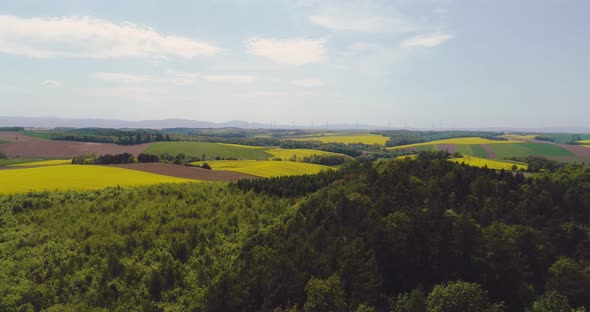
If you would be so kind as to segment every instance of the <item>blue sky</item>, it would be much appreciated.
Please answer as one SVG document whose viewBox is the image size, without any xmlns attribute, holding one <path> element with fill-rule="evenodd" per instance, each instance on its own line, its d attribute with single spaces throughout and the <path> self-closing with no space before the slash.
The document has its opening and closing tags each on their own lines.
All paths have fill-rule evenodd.
<svg viewBox="0 0 590 312">
<path fill-rule="evenodd" d="M 125 119 L 130 120 L 180 118 L 214 121 L 240 120 L 302 125 L 333 123 L 369 123 L 375 125 L 430 127 L 520 127 L 587 126 L 590 114 L 590 21 L 587 17 L 590 2 L 582 0 L 558 1 L 385 0 L 365 1 L 329 0 L 143 1 L 36 1 L 20 0 L 0 3 L 0 116 L 46 116 Z"/>
</svg>

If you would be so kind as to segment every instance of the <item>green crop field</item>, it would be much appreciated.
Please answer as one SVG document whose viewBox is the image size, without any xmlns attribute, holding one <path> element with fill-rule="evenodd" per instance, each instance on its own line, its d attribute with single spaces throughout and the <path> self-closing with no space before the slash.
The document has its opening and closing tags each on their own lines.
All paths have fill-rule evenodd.
<svg viewBox="0 0 590 312">
<path fill-rule="evenodd" d="M 32 161 L 15 164 L 9 165 L 10 166 L 16 167 L 25 166 L 39 166 L 58 165 L 69 164 L 73 163 L 71 159 L 59 159 L 57 160 L 44 160 Z"/>
<path fill-rule="evenodd" d="M 484 158 L 489 156 L 487 151 L 480 145 L 476 144 L 457 144 L 455 145 L 456 149 L 456 152 L 458 152 L 463 155 L 466 155 L 478 157 L 482 157 Z"/>
<path fill-rule="evenodd" d="M 301 161 L 303 158 L 312 156 L 313 155 L 341 155 L 346 157 L 350 157 L 349 156 L 337 153 L 316 150 L 310 149 L 271 149 L 265 151 L 271 154 L 273 158 L 279 158 L 283 160 L 288 160 L 295 156 L 297 160 Z"/>
<path fill-rule="evenodd" d="M 515 144 L 501 144 L 489 145 L 492 150 L 496 153 L 496 158 L 525 157 L 530 155 L 545 156 L 574 156 L 571 152 L 559 146 L 553 144 L 539 143 L 519 143 Z"/>
<path fill-rule="evenodd" d="M 207 159 L 218 157 L 229 158 L 234 158 L 246 160 L 267 159 L 273 156 L 266 152 L 264 148 L 241 145 L 201 142 L 157 142 L 152 144 L 143 152 L 158 155 L 166 153 L 173 155 L 181 153 L 188 155 L 200 157 L 205 154 Z"/>
<path fill-rule="evenodd" d="M 43 139 L 50 140 L 52 135 L 52 132 L 48 131 L 24 131 L 23 133 L 28 136 L 33 137 L 40 139 Z"/>
<path fill-rule="evenodd" d="M 515 141 L 505 140 L 507 141 L 499 140 L 491 140 L 483 138 L 477 137 L 464 137 L 460 138 L 456 138 L 439 140 L 420 143 L 391 147 L 386 149 L 394 149 L 415 148 L 419 146 L 429 146 L 443 144 L 452 144 L 459 145 L 457 144 L 478 145 L 485 144 L 494 145 L 498 145 L 513 144 L 520 143 L 520 141 Z"/>
<path fill-rule="evenodd" d="M 332 168 L 325 166 L 314 164 L 285 161 L 271 161 L 241 160 L 237 161 L 229 160 L 222 160 L 218 161 L 207 161 L 213 170 L 222 170 L 233 171 L 266 178 L 272 177 L 294 175 L 314 174 L 319 172 L 322 170 L 332 170 Z M 195 162 L 194 165 L 201 165 L 203 162 Z"/>
<path fill-rule="evenodd" d="M 515 165 L 519 169 L 527 170 L 527 164 L 523 163 L 505 161 L 495 160 L 477 157 L 471 156 L 465 156 L 461 158 L 454 158 L 449 160 L 458 163 L 463 163 L 470 166 L 477 167 L 486 167 L 490 169 L 494 169 L 498 170 L 502 169 L 507 170 L 511 170 Z"/>
<path fill-rule="evenodd" d="M 347 144 L 360 143 L 370 145 L 384 145 L 390 138 L 381 135 L 371 134 L 357 134 L 355 135 L 331 135 L 309 136 L 300 137 L 296 138 L 292 138 L 292 140 L 305 141 L 318 141 L 324 143 L 342 143 Z"/>
<path fill-rule="evenodd" d="M 42 161 L 42 159 L 0 159 L 0 167 L 5 166 L 9 166 L 38 161 Z"/>
<path fill-rule="evenodd" d="M 5 170 L 0 170 L 0 194 L 20 193 L 24 192 L 35 191 L 74 190 L 94 190 L 112 186 L 128 186 L 167 183 L 194 182 L 194 180 L 189 180 L 143 172 L 112 167 L 71 165 L 58 165 L 33 168 Z"/>
</svg>

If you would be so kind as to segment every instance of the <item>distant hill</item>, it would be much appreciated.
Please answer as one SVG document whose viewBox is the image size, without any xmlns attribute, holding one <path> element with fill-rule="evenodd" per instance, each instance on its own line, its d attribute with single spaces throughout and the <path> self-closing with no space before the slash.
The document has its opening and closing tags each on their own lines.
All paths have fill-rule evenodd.
<svg viewBox="0 0 590 312">
<path fill-rule="evenodd" d="M 116 129 L 129 128 L 149 128 L 153 129 L 172 128 L 238 128 L 261 129 L 279 128 L 286 129 L 294 128 L 301 129 L 338 130 L 357 130 L 362 131 L 386 130 L 407 129 L 402 127 L 392 127 L 361 124 L 348 124 L 344 123 L 336 124 L 288 124 L 264 123 L 235 120 L 224 122 L 216 122 L 192 120 L 177 118 L 171 119 L 149 120 L 133 121 L 113 119 L 81 118 L 39 117 L 24 117 L 0 116 L 0 127 L 11 127 L 54 128 L 60 127 L 79 128 L 86 128 L 90 127 L 101 128 L 112 128 Z M 590 134 L 590 127 L 584 126 L 564 126 L 562 127 L 528 128 L 513 127 L 467 128 L 441 129 L 430 129 L 406 128 L 409 130 L 450 130 L 512 132 L 541 133 L 571 133 Z"/>
</svg>

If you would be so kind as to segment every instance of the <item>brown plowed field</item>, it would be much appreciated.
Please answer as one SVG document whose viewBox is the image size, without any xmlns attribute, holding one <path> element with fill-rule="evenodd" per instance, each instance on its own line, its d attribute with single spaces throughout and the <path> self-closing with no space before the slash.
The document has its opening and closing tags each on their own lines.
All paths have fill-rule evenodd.
<svg viewBox="0 0 590 312">
<path fill-rule="evenodd" d="M 455 153 L 456 148 L 455 144 L 440 144 L 437 146 L 439 151 L 447 151 L 447 152 L 452 154 Z"/>
<path fill-rule="evenodd" d="M 47 158 L 70 158 L 86 154 L 96 154 L 100 155 L 107 154 L 120 154 L 126 152 L 135 155 L 137 155 L 144 151 L 149 145 L 149 143 L 134 145 L 121 145 L 101 143 L 94 143 L 65 141 L 37 140 L 31 137 L 32 141 L 20 141 L 12 143 L 0 144 L 0 152 L 9 157 Z"/>
<path fill-rule="evenodd" d="M 219 170 L 210 170 L 194 167 L 183 166 L 163 163 L 142 163 L 138 164 L 107 165 L 121 168 L 142 171 L 157 174 L 171 176 L 180 178 L 191 179 L 206 181 L 233 181 L 245 178 L 249 178 L 252 179 L 257 177 L 246 174 L 236 172 Z"/>
<path fill-rule="evenodd" d="M 40 139 L 28 136 L 22 133 L 16 132 L 8 132 L 0 131 L 0 141 L 15 142 L 27 142 L 40 141 Z"/>
<path fill-rule="evenodd" d="M 582 146 L 583 145 L 572 145 L 560 144 L 556 144 L 559 146 L 566 149 L 571 152 L 577 157 L 582 157 L 587 158 L 585 157 L 590 157 L 590 148 Z"/>
</svg>

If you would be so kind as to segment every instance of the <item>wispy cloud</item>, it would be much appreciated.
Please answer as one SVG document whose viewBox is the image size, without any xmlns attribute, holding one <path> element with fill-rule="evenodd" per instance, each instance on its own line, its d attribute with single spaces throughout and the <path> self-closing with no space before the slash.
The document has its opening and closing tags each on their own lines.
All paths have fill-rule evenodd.
<svg viewBox="0 0 590 312">
<path fill-rule="evenodd" d="M 262 97 L 285 97 L 289 96 L 289 92 L 275 91 L 252 91 L 250 92 L 249 92 L 238 94 L 238 96 L 245 97 L 259 98 Z"/>
<path fill-rule="evenodd" d="M 253 82 L 257 79 L 256 78 L 255 76 L 245 75 L 205 75 L 204 74 L 203 79 L 210 82 L 233 83 L 231 84 L 248 84 Z"/>
<path fill-rule="evenodd" d="M 208 56 L 220 53 L 222 49 L 208 42 L 198 41 L 183 36 L 169 35 L 164 35 L 148 27 L 127 22 L 118 24 L 113 22 L 91 17 L 26 18 L 6 15 L 0 15 L 0 53 L 14 54 L 37 58 L 66 57 L 101 58 L 126 57 L 159 57 L 166 56 L 170 57 L 191 58 L 198 56 Z"/>
<path fill-rule="evenodd" d="M 99 80 L 118 83 L 138 83 L 150 81 L 153 81 L 153 78 L 148 76 L 129 74 L 125 73 L 103 72 L 94 73 L 94 77 Z"/>
<path fill-rule="evenodd" d="M 416 31 L 417 26 L 407 21 L 400 17 L 361 16 L 350 16 L 328 15 L 313 15 L 309 18 L 311 23 L 326 28 L 336 30 L 375 33 L 404 33 Z"/>
<path fill-rule="evenodd" d="M 95 79 L 120 84 L 158 83 L 168 83 L 182 86 L 193 84 L 199 81 L 205 81 L 215 83 L 244 84 L 248 84 L 253 82 L 257 79 L 255 76 L 247 75 L 209 75 L 197 73 L 183 72 L 176 72 L 170 71 L 161 76 L 157 76 L 139 75 L 126 73 L 106 72 L 100 72 L 93 75 Z"/>
<path fill-rule="evenodd" d="M 413 47 L 422 47 L 431 48 L 439 45 L 453 38 L 454 36 L 450 34 L 440 33 L 432 33 L 430 34 L 424 34 L 420 35 L 404 40 L 401 44 L 401 46 L 406 48 Z"/>
<path fill-rule="evenodd" d="M 318 1 L 315 11 L 309 17 L 309 21 L 313 24 L 331 30 L 370 33 L 407 33 L 419 30 L 420 25 L 404 15 L 391 5 L 390 1 Z"/>
<path fill-rule="evenodd" d="M 308 79 L 303 79 L 295 80 L 291 81 L 292 84 L 297 86 L 304 87 L 319 87 L 323 85 L 323 83 L 320 79 L 314 78 L 306 78 Z"/>
<path fill-rule="evenodd" d="M 58 81 L 54 80 L 46 80 L 41 83 L 41 86 L 46 87 L 61 87 L 62 85 L 62 83 Z"/>
<path fill-rule="evenodd" d="M 294 65 L 300 65 L 316 63 L 323 61 L 326 53 L 323 40 L 319 39 L 307 39 L 303 38 L 285 39 L 263 38 L 258 37 L 250 39 L 246 42 L 248 53 L 266 58 L 276 63 Z"/>
</svg>

